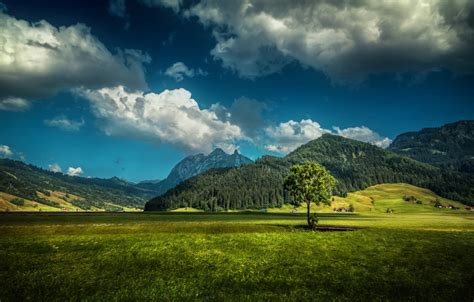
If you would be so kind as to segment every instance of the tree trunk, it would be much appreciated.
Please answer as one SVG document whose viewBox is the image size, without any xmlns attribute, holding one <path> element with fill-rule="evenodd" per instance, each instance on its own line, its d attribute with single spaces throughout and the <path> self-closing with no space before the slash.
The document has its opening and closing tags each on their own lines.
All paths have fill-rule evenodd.
<svg viewBox="0 0 474 302">
<path fill-rule="evenodd" d="M 307 222 L 309 227 L 311 228 L 313 227 L 311 222 L 310 215 L 310 204 L 311 204 L 309 200 L 307 202 Z"/>
</svg>

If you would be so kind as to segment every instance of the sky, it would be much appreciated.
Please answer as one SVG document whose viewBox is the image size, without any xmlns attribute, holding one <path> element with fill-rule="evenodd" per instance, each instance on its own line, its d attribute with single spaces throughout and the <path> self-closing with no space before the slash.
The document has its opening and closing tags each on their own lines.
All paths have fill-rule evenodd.
<svg viewBox="0 0 474 302">
<path fill-rule="evenodd" d="M 283 156 L 301 145 L 326 133 L 352 138 L 386 148 L 398 134 L 457 121 L 474 119 L 474 2 L 469 0 L 345 1 L 283 1 L 255 0 L 212 1 L 150 0 L 53 1 L 0 0 L 0 156 L 23 161 L 51 170 L 77 176 L 106 178 L 115 176 L 132 181 L 165 178 L 173 166 L 187 155 L 209 152 L 218 147 L 229 153 L 236 149 L 255 160 L 265 154 Z"/>
</svg>

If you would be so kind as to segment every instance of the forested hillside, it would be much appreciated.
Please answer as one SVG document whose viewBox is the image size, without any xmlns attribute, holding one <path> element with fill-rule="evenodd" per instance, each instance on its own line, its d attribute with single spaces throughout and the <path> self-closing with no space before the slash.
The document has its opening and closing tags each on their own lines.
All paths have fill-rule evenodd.
<svg viewBox="0 0 474 302">
<path fill-rule="evenodd" d="M 222 168 L 239 167 L 254 162 L 250 159 L 240 154 L 239 154 L 237 150 L 232 154 L 227 154 L 222 149 L 218 148 L 207 155 L 200 153 L 195 155 L 191 155 L 185 158 L 175 165 L 169 174 L 167 178 L 159 182 L 153 183 L 142 183 L 138 184 L 138 187 L 149 189 L 157 192 L 157 195 L 160 195 L 184 181 L 194 176 L 209 170 L 212 169 Z"/>
<path fill-rule="evenodd" d="M 398 183 L 403 182 L 430 189 L 444 197 L 469 203 L 474 199 L 474 179 L 471 175 L 448 171 L 444 171 L 436 167 L 407 158 L 369 144 L 336 136 L 326 134 L 321 137 L 304 145 L 282 158 L 265 156 L 254 163 L 238 168 L 211 170 L 188 180 L 160 196 L 149 201 L 145 206 L 145 210 L 162 210 L 183 207 L 193 207 L 206 210 L 235 209 L 277 207 L 289 201 L 283 190 L 283 180 L 288 174 L 288 169 L 291 165 L 311 160 L 322 164 L 339 180 L 334 194 L 343 196 L 349 192 L 363 189 L 375 184 L 384 183 Z"/>
<path fill-rule="evenodd" d="M 393 152 L 424 162 L 450 169 L 458 170 L 462 172 L 474 173 L 474 121 L 459 121 L 459 122 L 448 124 L 438 128 L 426 128 L 416 132 L 409 132 L 398 135 L 389 148 Z"/>
<path fill-rule="evenodd" d="M 0 159 L 0 192 L 5 192 L 23 198 L 45 204 L 51 206 L 59 206 L 43 197 L 52 194 L 48 191 L 59 191 L 79 196 L 74 205 L 83 209 L 89 209 L 92 207 L 104 209 L 109 209 L 108 203 L 129 207 L 143 207 L 144 203 L 151 197 L 156 196 L 156 192 L 137 187 L 132 184 L 117 178 L 105 179 L 93 178 L 73 177 L 58 173 L 50 172 L 22 162 L 5 159 Z"/>
</svg>

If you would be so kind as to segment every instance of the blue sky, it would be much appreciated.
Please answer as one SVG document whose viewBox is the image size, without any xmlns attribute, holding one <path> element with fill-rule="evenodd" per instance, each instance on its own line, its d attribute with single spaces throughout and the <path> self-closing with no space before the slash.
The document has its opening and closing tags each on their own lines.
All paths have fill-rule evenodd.
<svg viewBox="0 0 474 302">
<path fill-rule="evenodd" d="M 306 142 L 328 132 L 386 147 L 397 134 L 456 121 L 474 118 L 473 35 L 473 5 L 468 0 L 449 5 L 442 1 L 432 1 L 428 11 L 423 1 L 413 1 L 409 7 L 390 5 L 382 9 L 362 0 L 362 7 L 344 7 L 319 1 L 302 4 L 281 1 L 280 5 L 270 5 L 264 1 L 182 1 L 174 0 L 48 1 L 48 6 L 40 1 L 4 0 L 0 34 L 0 155 L 25 161 L 47 169 L 56 163 L 65 174 L 71 168 L 82 168 L 76 175 L 99 177 L 117 176 L 134 181 L 166 177 L 172 167 L 187 154 L 209 151 L 218 146 L 230 152 L 235 148 L 254 159 L 264 154 L 283 155 Z M 396 14 L 404 10 L 420 19 L 405 20 Z"/>
</svg>

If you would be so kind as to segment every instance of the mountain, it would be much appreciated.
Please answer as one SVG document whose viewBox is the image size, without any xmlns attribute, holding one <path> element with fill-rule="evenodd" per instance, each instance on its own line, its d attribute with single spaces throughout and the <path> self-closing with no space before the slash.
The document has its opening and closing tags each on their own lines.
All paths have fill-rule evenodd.
<svg viewBox="0 0 474 302">
<path fill-rule="evenodd" d="M 4 159 L 0 159 L 0 192 L 6 193 L 7 195 L 59 209 L 64 208 L 89 210 L 92 209 L 103 209 L 110 210 L 119 209 L 120 207 L 141 208 L 148 199 L 158 194 L 155 191 L 138 187 L 132 183 L 126 181 L 116 177 L 108 179 L 76 177 L 68 176 L 61 173 L 55 173 L 18 161 Z"/>
<path fill-rule="evenodd" d="M 222 149 L 218 148 L 207 155 L 202 154 L 192 155 L 185 158 L 176 165 L 171 171 L 167 178 L 160 182 L 154 185 L 148 184 L 141 184 L 138 186 L 145 188 L 152 189 L 160 194 L 162 194 L 184 181 L 194 176 L 209 170 L 211 169 L 237 167 L 253 163 L 252 160 L 240 154 L 235 150 L 233 154 L 227 154 Z"/>
<path fill-rule="evenodd" d="M 157 184 L 163 180 L 160 179 L 155 179 L 151 180 L 145 180 L 138 182 L 138 185 L 145 184 L 153 184 L 151 185 Z"/>
<path fill-rule="evenodd" d="M 474 199 L 474 176 L 452 171 L 446 171 L 437 167 L 411 159 L 369 144 L 328 134 L 325 135 L 304 145 L 282 158 L 270 156 L 264 156 L 253 164 L 249 164 L 239 168 L 213 169 L 189 179 L 164 194 L 149 201 L 145 206 L 145 210 L 162 210 L 186 207 L 193 207 L 206 210 L 236 209 L 278 207 L 290 201 L 283 190 L 283 182 L 288 173 L 288 169 L 291 165 L 310 161 L 314 161 L 322 164 L 337 178 L 338 182 L 335 193 L 340 196 L 344 196 L 349 192 L 364 189 L 372 185 L 384 183 L 407 183 L 421 187 L 427 188 L 444 197 L 469 203 Z"/>
<path fill-rule="evenodd" d="M 447 124 L 438 128 L 425 128 L 420 131 L 404 133 L 397 136 L 388 149 L 394 152 L 420 161 L 442 167 L 470 173 L 474 173 L 474 121 L 470 121 L 460 121 L 455 123 Z"/>
</svg>

